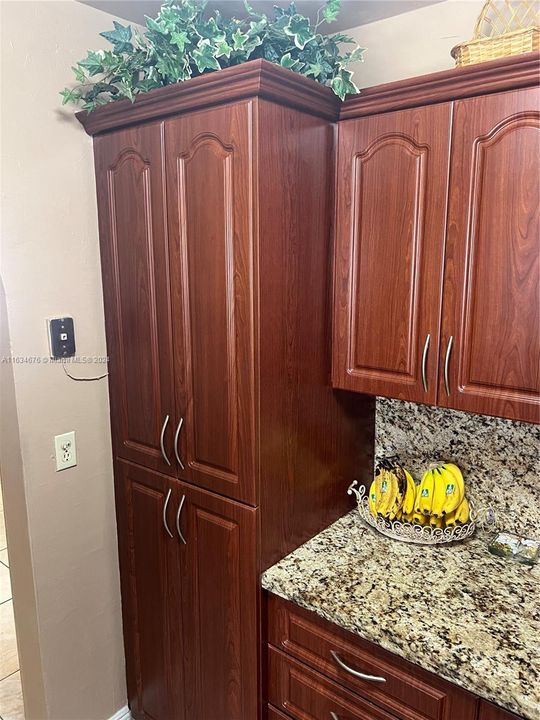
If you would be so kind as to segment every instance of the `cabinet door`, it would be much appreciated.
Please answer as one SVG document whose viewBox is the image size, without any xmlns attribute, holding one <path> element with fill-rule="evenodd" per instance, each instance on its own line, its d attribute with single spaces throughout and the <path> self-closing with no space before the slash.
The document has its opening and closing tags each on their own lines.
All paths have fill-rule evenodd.
<svg viewBox="0 0 540 720">
<path fill-rule="evenodd" d="M 540 196 L 538 162 L 540 147 L 540 90 L 535 88 L 459 101 L 455 106 L 448 227 L 445 268 L 439 395 L 439 405 L 527 421 L 540 421 L 540 239 L 539 210 Z"/>
<path fill-rule="evenodd" d="M 175 321 L 174 334 L 178 413 L 185 420 L 179 439 L 180 456 L 184 467 L 181 477 L 227 496 L 255 504 L 253 352 L 251 215 L 251 174 L 250 103 L 242 103 L 187 115 L 166 123 L 167 173 L 169 197 L 169 223 L 171 242 L 172 297 Z"/>
<path fill-rule="evenodd" d="M 179 497 L 167 476 L 121 461 L 116 461 L 115 476 L 125 648 L 129 702 L 133 717 L 155 720 L 183 720 L 182 631 L 180 589 L 180 541 L 175 528 L 175 515 L 178 511 Z"/>
<path fill-rule="evenodd" d="M 185 538 L 182 584 L 184 607 L 183 617 L 185 646 L 186 717 L 192 720 L 250 720 L 257 717 L 258 655 L 258 579 L 256 567 L 256 510 L 207 492 L 182 484 L 182 491 L 185 495 L 185 503 L 180 523 L 180 529 Z"/>
<path fill-rule="evenodd" d="M 109 366 L 109 386 L 115 455 L 173 475 L 176 471 L 173 465 L 168 465 L 161 451 L 160 442 L 162 435 L 166 454 L 172 456 L 174 397 L 166 222 L 164 196 L 164 172 L 162 154 L 162 125 L 154 124 L 101 136 L 95 139 L 95 154 L 103 280 Z"/>
<path fill-rule="evenodd" d="M 437 395 L 437 368 L 439 344 L 440 302 L 449 155 L 450 105 L 443 104 L 341 122 L 339 128 L 337 186 L 337 210 L 334 275 L 333 385 L 339 388 L 421 402 L 435 403 Z"/>
</svg>

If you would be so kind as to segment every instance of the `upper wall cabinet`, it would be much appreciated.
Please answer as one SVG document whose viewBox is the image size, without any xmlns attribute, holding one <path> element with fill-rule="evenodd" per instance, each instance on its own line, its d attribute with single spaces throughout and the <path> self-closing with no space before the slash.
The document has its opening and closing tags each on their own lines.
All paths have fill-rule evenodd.
<svg viewBox="0 0 540 720">
<path fill-rule="evenodd" d="M 339 127 L 334 315 L 333 382 L 336 387 L 528 421 L 540 421 L 540 242 L 539 209 L 540 90 L 532 88 L 455 101 L 392 113 L 345 120 Z"/>
<path fill-rule="evenodd" d="M 540 366 L 540 174 L 538 164 L 540 153 L 540 89 L 530 89 L 456 102 L 455 109 L 444 286 L 440 384 L 439 403 L 448 407 L 532 421 L 539 419 Z"/>
<path fill-rule="evenodd" d="M 335 309 L 333 366 L 334 386 L 366 393 L 388 395 L 408 400 L 435 403 L 437 395 L 437 359 L 439 346 L 440 305 L 451 110 L 449 103 L 342 122 L 339 128 L 337 218 L 336 228 Z"/>
<path fill-rule="evenodd" d="M 95 138 L 95 155 L 104 297 L 105 303 L 109 361 L 111 415 L 115 450 L 117 456 L 172 475 L 177 474 L 171 461 L 173 450 L 174 395 L 171 316 L 169 297 L 167 225 L 164 181 L 162 124 L 151 124 Z"/>
</svg>

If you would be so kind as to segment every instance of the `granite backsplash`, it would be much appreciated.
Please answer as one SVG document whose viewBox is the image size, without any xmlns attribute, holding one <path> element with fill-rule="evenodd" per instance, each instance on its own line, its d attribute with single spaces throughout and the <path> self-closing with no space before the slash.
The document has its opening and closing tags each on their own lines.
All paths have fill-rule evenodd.
<svg viewBox="0 0 540 720">
<path fill-rule="evenodd" d="M 375 443 L 376 457 L 397 454 L 416 479 L 420 479 L 425 469 L 434 461 L 453 461 L 462 469 L 470 498 L 480 507 L 491 507 L 495 513 L 497 527 L 540 539 L 540 426 L 536 425 L 377 397 Z"/>
</svg>

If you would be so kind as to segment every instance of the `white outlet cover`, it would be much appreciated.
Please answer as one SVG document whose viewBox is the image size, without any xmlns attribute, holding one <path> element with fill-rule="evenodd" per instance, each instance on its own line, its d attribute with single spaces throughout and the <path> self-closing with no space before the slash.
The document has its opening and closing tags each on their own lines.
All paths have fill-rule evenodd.
<svg viewBox="0 0 540 720">
<path fill-rule="evenodd" d="M 59 471 L 76 466 L 77 461 L 75 435 L 75 431 L 73 431 L 60 435 L 54 437 L 56 463 L 56 470 Z"/>
</svg>

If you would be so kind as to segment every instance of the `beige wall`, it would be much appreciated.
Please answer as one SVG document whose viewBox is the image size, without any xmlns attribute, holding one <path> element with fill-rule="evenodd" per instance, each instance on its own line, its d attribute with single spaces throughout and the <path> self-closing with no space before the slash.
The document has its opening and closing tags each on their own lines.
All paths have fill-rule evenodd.
<svg viewBox="0 0 540 720">
<path fill-rule="evenodd" d="M 450 55 L 450 50 L 454 45 L 472 38 L 474 25 L 483 5 L 483 0 L 446 0 L 446 1 L 345 31 L 363 47 L 367 48 L 364 63 L 358 63 L 352 68 L 355 72 L 354 80 L 360 88 L 451 68 L 455 66 L 455 62 Z"/>
<path fill-rule="evenodd" d="M 41 681 L 50 720 L 107 719 L 126 703 L 112 475 L 107 382 L 76 383 L 67 378 L 59 365 L 15 364 L 12 368 L 21 451 L 17 446 L 17 422 L 12 401 L 2 406 L 2 421 L 12 434 L 2 449 L 2 475 L 6 506 L 6 519 L 14 585 L 14 604 L 20 641 L 22 676 L 27 698 L 37 697 L 27 709 L 27 720 L 44 717 L 38 698 Z M 97 33 L 110 27 L 112 18 L 98 10 L 67 0 L 60 2 L 2 2 L 2 89 L 1 112 L 2 151 L 1 264 L 13 355 L 47 356 L 46 318 L 70 313 L 74 317 L 79 355 L 105 355 L 105 345 L 91 139 L 83 131 L 70 109 L 62 111 L 58 91 L 71 80 L 70 66 L 89 49 L 106 45 Z M 77 431 L 78 467 L 57 473 L 53 456 L 53 435 L 73 430 Z M 31 552 L 36 616 L 32 617 L 32 578 L 19 531 L 26 523 L 21 492 L 25 491 L 29 537 L 27 551 Z M 40 658 L 35 645 L 24 641 L 35 620 L 39 629 Z M 92 374 L 103 370 L 103 366 L 73 368 L 74 374 Z"/>
</svg>

